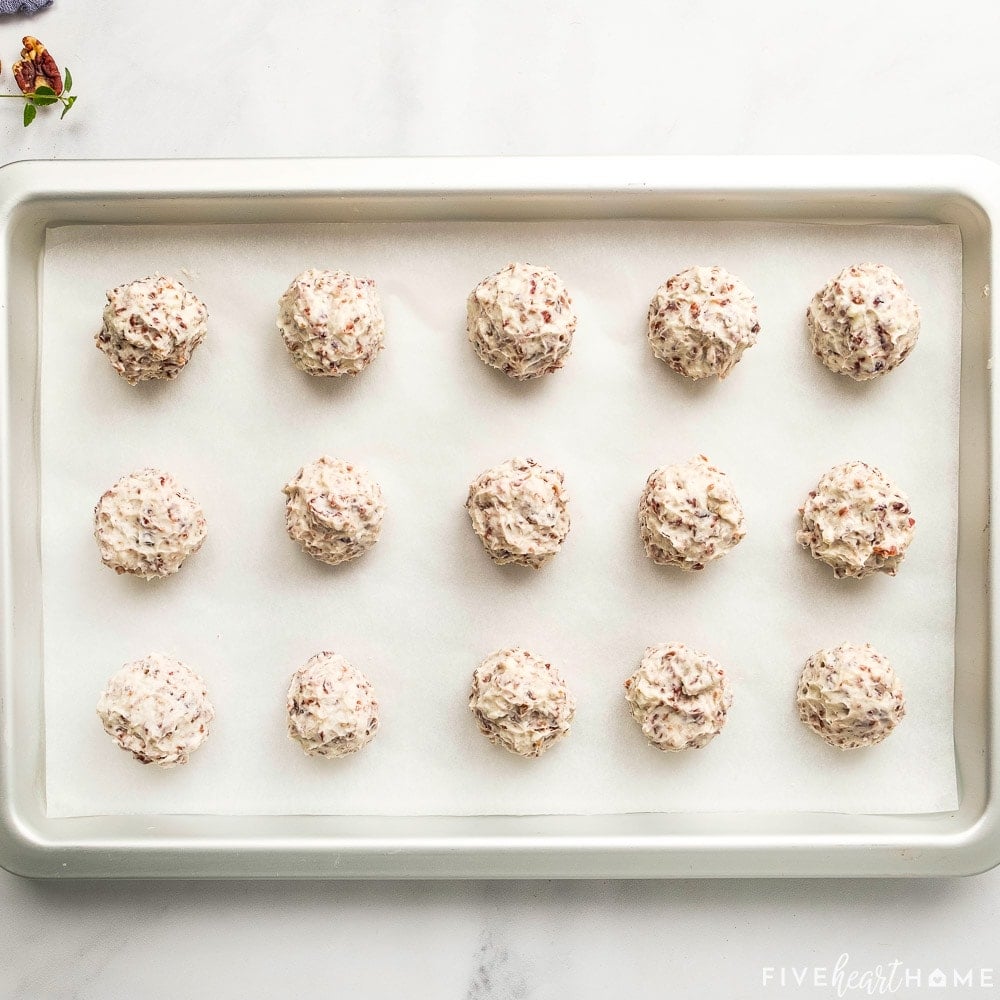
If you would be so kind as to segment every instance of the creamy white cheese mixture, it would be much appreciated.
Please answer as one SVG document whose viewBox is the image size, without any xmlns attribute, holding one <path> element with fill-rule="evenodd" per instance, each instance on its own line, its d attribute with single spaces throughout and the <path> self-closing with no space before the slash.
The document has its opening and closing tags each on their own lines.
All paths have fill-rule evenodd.
<svg viewBox="0 0 1000 1000">
<path fill-rule="evenodd" d="M 666 643 L 647 648 L 638 668 L 625 682 L 626 698 L 633 717 L 652 746 L 663 751 L 679 751 L 704 747 L 723 729 L 733 698 L 725 673 L 717 662 L 706 654 L 689 648 L 681 643 Z"/>
<path fill-rule="evenodd" d="M 916 345 L 920 330 L 920 312 L 897 274 L 885 264 L 861 263 L 844 269 L 816 293 L 807 310 L 807 325 L 814 354 L 833 372 L 847 375 L 858 381 L 871 380 L 892 371 L 908 357 Z"/>
<path fill-rule="evenodd" d="M 723 380 L 740 360 L 745 350 L 756 343 L 760 328 L 755 296 L 742 280 L 719 266 L 695 266 L 675 274 L 656 290 L 648 311 L 648 338 L 654 354 L 676 372 L 695 380 L 715 376 Z"/>
<path fill-rule="evenodd" d="M 801 525 L 795 540 L 811 551 L 812 555 L 832 567 L 836 577 L 864 578 L 877 572 L 895 575 L 913 538 L 916 523 L 907 497 L 877 468 L 860 461 L 851 461 L 833 467 L 825 473 L 800 509 Z"/>
<path fill-rule="evenodd" d="M 493 561 L 499 565 L 512 563 L 537 569 L 557 553 L 571 528 L 563 475 L 559 470 L 546 468 L 530 458 L 515 457 L 483 472 L 470 484 L 466 505 L 475 531 Z"/>
<path fill-rule="evenodd" d="M 386 505 L 381 488 L 364 468 L 342 460 L 324 456 L 304 466 L 283 489 L 286 499 L 285 522 L 289 536 L 309 554 L 320 561 L 333 565 L 357 558 L 374 546 L 380 535 Z"/>
<path fill-rule="evenodd" d="M 146 467 L 124 476 L 102 495 L 95 508 L 94 531 L 102 562 L 120 574 L 129 574 L 148 579 L 168 576 L 177 572 L 188 557 L 199 550 L 207 535 L 206 519 L 200 504 L 166 471 Z"/>
<path fill-rule="evenodd" d="M 121 285 L 108 291 L 102 326 L 95 336 L 95 344 L 108 358 L 115 370 L 131 385 L 149 379 L 174 379 L 190 359 L 193 352 L 203 340 L 207 331 L 207 307 L 178 280 L 157 274 Z"/>
<path fill-rule="evenodd" d="M 699 570 L 727 553 L 745 537 L 744 513 L 728 476 L 710 464 L 705 456 L 697 456 L 685 462 L 656 469 L 650 474 L 640 500 L 638 513 L 640 532 L 647 554 L 656 564 L 676 566 L 685 571 Z"/>
<path fill-rule="evenodd" d="M 575 703 L 558 671 L 549 663 L 521 648 L 509 647 L 497 651 L 484 659 L 474 672 L 469 705 L 480 730 L 491 743 L 518 755 L 531 758 L 540 756 L 568 734 L 575 711 Z"/>
<path fill-rule="evenodd" d="M 151 763 L 164 768 L 187 763 L 190 755 L 202 745 L 209 735 L 209 728 L 215 714 L 203 680 L 189 667 L 180 661 L 159 653 L 152 653 L 139 660 L 127 663 L 110 678 L 97 706 L 97 713 L 105 730 L 119 745 L 142 763 Z"/>
<path fill-rule="evenodd" d="M 379 706 L 370 680 L 341 655 L 325 651 L 312 656 L 292 677 L 286 699 L 288 736 L 299 744 L 307 755 L 337 758 L 356 753 L 374 739 L 379 726 Z"/>
<path fill-rule="evenodd" d="M 905 701 L 901 685 L 891 664 L 868 644 L 843 643 L 837 647 L 820 650 L 808 659 L 799 678 L 797 703 L 801 720 L 832 746 L 842 749 L 853 749 L 875 745 L 885 739 L 905 716 Z"/>
<path fill-rule="evenodd" d="M 337 377 L 344 375 L 354 376 L 367 367 L 384 347 L 385 323 L 374 280 L 355 276 L 346 271 L 309 268 L 295 278 L 280 299 L 277 327 L 296 365 L 310 375 Z"/>
<path fill-rule="evenodd" d="M 467 334 L 481 360 L 517 380 L 537 378 L 561 368 L 570 349 L 577 322 L 571 299 L 561 279 L 551 268 L 515 262 L 481 281 L 470 293 L 467 304 Z"/>
</svg>

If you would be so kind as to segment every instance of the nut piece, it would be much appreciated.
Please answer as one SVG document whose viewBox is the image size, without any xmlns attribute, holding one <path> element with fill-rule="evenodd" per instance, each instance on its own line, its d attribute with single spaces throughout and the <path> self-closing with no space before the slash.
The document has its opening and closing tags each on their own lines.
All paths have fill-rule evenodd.
<svg viewBox="0 0 1000 1000">
<path fill-rule="evenodd" d="M 277 327 L 297 367 L 310 375 L 332 377 L 355 376 L 367 367 L 384 347 L 385 324 L 374 280 L 369 278 L 359 278 L 343 270 L 307 269 L 295 278 L 280 299 Z"/>
<path fill-rule="evenodd" d="M 658 288 L 648 309 L 648 337 L 653 353 L 673 370 L 694 380 L 715 376 L 723 380 L 740 360 L 744 351 L 755 344 L 760 328 L 755 297 L 742 280 L 719 266 L 705 267 L 695 266 L 679 272 Z"/>
<path fill-rule="evenodd" d="M 825 473 L 800 509 L 801 527 L 795 539 L 811 551 L 812 555 L 832 567 L 837 578 L 851 577 L 859 579 L 881 572 L 894 577 L 913 538 L 915 525 L 908 499 L 879 469 L 858 460 L 834 466 Z"/>
<path fill-rule="evenodd" d="M 385 508 L 382 490 L 366 470 L 339 459 L 324 456 L 302 467 L 296 475 L 283 489 L 286 499 L 285 523 L 289 536 L 314 558 L 330 565 L 335 565 L 357 558 L 374 546 L 380 535 Z"/>
<path fill-rule="evenodd" d="M 570 297 L 560 277 L 548 267 L 514 262 L 480 282 L 470 293 L 467 303 L 467 327 L 468 337 L 482 361 L 517 380 L 526 380 L 540 377 L 561 368 L 570 349 L 577 322 Z"/>
<path fill-rule="evenodd" d="M 517 457 L 482 472 L 470 486 L 466 505 L 475 531 L 490 557 L 496 565 L 514 564 L 538 569 L 558 552 L 570 529 L 563 473 L 555 469 L 547 469 L 532 459 Z"/>
<path fill-rule="evenodd" d="M 495 745 L 518 755 L 531 758 L 540 756 L 569 733 L 575 710 L 575 703 L 558 671 L 549 663 L 520 648 L 509 647 L 497 651 L 484 659 L 474 672 L 469 705 L 481 732 Z"/>
<path fill-rule="evenodd" d="M 705 456 L 696 456 L 687 462 L 659 468 L 650 473 L 639 503 L 638 514 L 640 532 L 647 556 L 657 564 L 675 566 L 686 571 L 701 570 L 709 563 L 722 557 L 739 543 L 745 535 L 744 513 L 728 476 L 710 464 Z"/>
<path fill-rule="evenodd" d="M 861 263 L 844 269 L 817 292 L 807 310 L 807 325 L 814 354 L 832 371 L 862 381 L 874 379 L 898 367 L 909 355 L 916 345 L 920 330 L 920 310 L 908 294 L 899 276 L 885 264 Z"/>
<path fill-rule="evenodd" d="M 853 749 L 878 744 L 888 736 L 905 715 L 905 702 L 901 686 L 891 664 L 869 644 L 859 645 L 843 643 L 831 649 L 821 649 L 807 660 L 799 679 L 797 702 L 801 720 L 832 746 L 842 749 Z"/>
<path fill-rule="evenodd" d="M 733 699 L 725 673 L 717 662 L 706 654 L 691 649 L 680 643 L 667 643 L 646 648 L 638 669 L 624 683 L 631 714 L 652 746 L 663 751 L 679 751 L 705 747 L 723 728 Z"/>
<path fill-rule="evenodd" d="M 127 663 L 109 680 L 97 706 L 97 711 L 105 731 L 140 762 L 166 768 L 187 763 L 190 755 L 202 745 L 209 735 L 209 727 L 215 713 L 202 678 L 182 662 L 159 653 L 152 653 L 139 660 Z"/>
<path fill-rule="evenodd" d="M 94 531 L 102 562 L 119 574 L 130 574 L 147 580 L 176 574 L 188 557 L 199 550 L 207 535 L 206 519 L 201 505 L 167 472 L 153 468 L 144 468 L 124 476 L 102 495 L 94 510 Z"/>
<path fill-rule="evenodd" d="M 51 55 L 39 40 L 31 36 L 24 36 L 22 41 L 21 59 L 13 64 L 12 73 L 22 93 L 31 96 L 39 86 L 49 86 L 57 97 L 63 93 L 63 81 L 59 68 Z"/>
<path fill-rule="evenodd" d="M 207 330 L 207 308 L 199 298 L 187 290 L 180 281 L 157 274 L 121 285 L 108 292 L 102 327 L 95 336 L 96 347 L 105 353 L 115 370 L 131 385 L 150 379 L 175 379 L 205 337 Z"/>
<path fill-rule="evenodd" d="M 307 755 L 337 758 L 356 753 L 374 739 L 379 726 L 379 706 L 369 679 L 340 655 L 325 651 L 314 655 L 292 677 L 287 696 L 288 736 L 299 744 Z"/>
</svg>

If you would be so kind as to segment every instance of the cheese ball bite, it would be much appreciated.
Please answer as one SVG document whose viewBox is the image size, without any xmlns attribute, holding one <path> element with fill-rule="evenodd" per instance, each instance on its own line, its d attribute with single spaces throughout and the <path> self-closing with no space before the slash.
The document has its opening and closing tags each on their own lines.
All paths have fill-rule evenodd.
<svg viewBox="0 0 1000 1000">
<path fill-rule="evenodd" d="M 888 737 L 905 715 L 906 709 L 902 687 L 891 664 L 869 644 L 843 643 L 831 649 L 821 649 L 808 659 L 800 676 L 797 691 L 797 704 L 801 720 L 831 746 L 841 749 L 855 749 L 876 745 Z"/>
<path fill-rule="evenodd" d="M 385 504 L 381 487 L 364 468 L 336 458 L 323 456 L 315 461 L 303 466 L 283 490 L 286 497 L 285 514 L 286 529 L 291 539 L 299 544 L 303 550 L 321 562 L 334 565 L 358 558 L 374 546 L 380 536 L 385 509 Z"/>
<path fill-rule="evenodd" d="M 280 299 L 277 326 L 283 341 L 297 367 L 307 374 L 324 377 L 355 376 L 369 366 L 384 346 L 385 323 L 374 279 L 357 277 L 346 271 L 309 268 L 293 280 Z"/>
<path fill-rule="evenodd" d="M 915 348 L 920 332 L 920 310 L 906 290 L 900 277 L 887 265 L 875 263 L 860 263 L 844 269 L 817 292 L 807 310 L 807 326 L 813 353 L 832 371 L 859 381 L 866 381 L 881 377 L 899 366 Z"/>
<path fill-rule="evenodd" d="M 189 362 L 194 351 L 204 340 L 207 330 L 207 307 L 178 280 L 157 274 L 126 283 L 108 291 L 102 326 L 95 336 L 96 345 L 107 357 L 113 368 L 132 386 L 147 380 L 174 379 Z"/>
<path fill-rule="evenodd" d="M 721 380 L 729 375 L 746 350 L 756 344 L 760 328 L 756 298 L 743 281 L 720 266 L 694 266 L 673 275 L 657 289 L 648 309 L 648 339 L 654 354 L 674 371 L 693 380 L 715 377 Z"/>
<path fill-rule="evenodd" d="M 469 487 L 466 505 L 475 531 L 493 562 L 499 565 L 514 564 L 538 569 L 558 552 L 571 528 L 563 474 L 555 469 L 546 468 L 530 458 L 513 458 L 480 474 Z"/>
<path fill-rule="evenodd" d="M 467 303 L 467 334 L 477 354 L 483 362 L 517 380 L 530 380 L 549 374 L 561 368 L 570 349 L 577 322 L 571 299 L 560 277 L 548 267 L 514 262 L 480 282 L 470 293 Z"/>
<path fill-rule="evenodd" d="M 575 713 L 575 703 L 561 675 L 551 664 L 522 648 L 509 647 L 497 651 L 484 659 L 474 672 L 469 702 L 470 709 L 481 732 L 491 743 L 519 756 L 536 759 L 569 734 L 571 722 Z"/>
<path fill-rule="evenodd" d="M 834 466 L 823 475 L 800 509 L 801 525 L 795 539 L 815 557 L 830 566 L 837 578 L 849 577 L 859 579 L 878 573 L 895 576 L 914 535 L 916 521 L 912 514 L 908 498 L 877 468 L 860 461 L 852 461 Z"/>
<path fill-rule="evenodd" d="M 650 474 L 640 500 L 638 514 L 640 533 L 647 556 L 657 564 L 677 567 L 685 571 L 699 570 L 731 551 L 745 536 L 745 520 L 743 510 L 729 477 L 711 464 L 705 456 L 696 456 L 686 462 L 658 468 Z"/>
<path fill-rule="evenodd" d="M 97 706 L 97 713 L 105 730 L 123 750 L 130 752 L 141 763 L 167 768 L 187 763 L 191 754 L 206 741 L 215 712 L 203 680 L 189 666 L 171 657 L 152 652 L 139 660 L 127 663 L 109 680 Z"/>
<path fill-rule="evenodd" d="M 130 574 L 147 580 L 175 575 L 189 557 L 200 549 L 207 535 L 206 519 L 202 507 L 189 492 L 182 487 L 170 473 L 154 468 L 144 468 L 124 476 L 102 495 L 94 510 L 94 531 L 102 563 L 120 574 Z"/>
<path fill-rule="evenodd" d="M 637 670 L 625 681 L 626 699 L 633 717 L 652 747 L 671 752 L 703 748 L 720 733 L 725 723 L 733 698 L 724 670 L 709 656 L 679 643 L 664 643 L 647 648 Z"/>
<path fill-rule="evenodd" d="M 379 724 L 379 706 L 370 680 L 341 655 L 326 650 L 311 657 L 292 677 L 286 699 L 288 737 L 298 743 L 306 755 L 333 758 L 343 757 L 359 752 L 375 738 Z"/>
</svg>

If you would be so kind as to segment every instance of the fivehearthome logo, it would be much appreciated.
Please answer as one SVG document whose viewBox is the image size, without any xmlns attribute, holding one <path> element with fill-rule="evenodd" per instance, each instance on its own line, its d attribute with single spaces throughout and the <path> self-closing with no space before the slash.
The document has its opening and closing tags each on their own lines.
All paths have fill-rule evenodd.
<svg viewBox="0 0 1000 1000">
<path fill-rule="evenodd" d="M 907 965 L 898 960 L 866 967 L 852 964 L 849 954 L 844 951 L 832 965 L 776 966 L 763 966 L 761 970 L 761 984 L 776 991 L 823 990 L 829 995 L 842 998 L 852 996 L 887 996 L 905 991 L 905 997 L 917 990 L 962 989 L 976 992 L 997 990 L 998 970 L 992 966 L 975 966 L 963 967 Z"/>
</svg>

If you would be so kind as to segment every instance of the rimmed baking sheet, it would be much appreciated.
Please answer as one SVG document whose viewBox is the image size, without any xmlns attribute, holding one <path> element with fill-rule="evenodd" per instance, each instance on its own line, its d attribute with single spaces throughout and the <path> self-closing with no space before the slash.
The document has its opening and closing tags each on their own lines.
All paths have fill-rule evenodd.
<svg viewBox="0 0 1000 1000">
<path fill-rule="evenodd" d="M 381 223 L 251 226 L 66 227 L 49 229 L 42 266 L 41 453 L 46 803 L 48 817 L 126 813 L 394 815 L 561 814 L 712 811 L 931 813 L 957 806 L 953 702 L 962 251 L 957 227 L 605 220 L 601 221 Z M 879 465 L 909 494 L 918 523 L 916 539 L 898 577 L 841 582 L 794 544 L 795 509 L 827 466 L 853 457 Z M 581 318 L 566 368 L 538 384 L 513 384 L 480 364 L 464 337 L 464 299 L 474 282 L 514 258 L 550 264 L 565 278 Z M 810 354 L 802 320 L 812 292 L 847 263 L 881 260 L 898 270 L 924 312 L 920 344 L 906 365 L 878 382 L 860 385 L 828 373 Z M 691 263 L 720 263 L 744 278 L 760 299 L 761 339 L 724 384 L 688 384 L 652 358 L 644 337 L 645 308 L 657 283 Z M 178 655 L 203 673 L 219 711 L 212 738 L 187 767 L 163 773 L 136 765 L 103 734 L 93 709 L 104 681 L 120 664 L 154 648 Z M 387 351 L 355 382 L 314 380 L 294 370 L 274 329 L 275 300 L 293 275 L 306 266 L 341 266 L 378 280 L 388 324 Z M 202 500 L 209 518 L 209 541 L 176 578 L 150 584 L 118 577 L 99 564 L 90 518 L 98 495 L 122 473 L 149 463 L 168 468 Z M 732 555 L 694 576 L 652 566 L 643 555 L 635 524 L 635 502 L 651 468 L 703 452 L 732 476 L 746 510 L 749 536 Z M 210 306 L 210 335 L 176 384 L 127 387 L 92 346 L 106 288 L 156 270 L 182 277 Z M 907 693 L 908 717 L 889 741 L 871 751 L 839 754 L 804 729 L 794 716 L 794 679 L 810 652 L 844 640 L 870 641 L 896 664 Z M 648 749 L 625 710 L 621 686 L 647 644 L 675 639 L 704 649 L 722 661 L 734 683 L 735 702 L 725 732 L 704 752 L 667 756 Z M 472 534 L 463 505 L 468 482 L 482 467 L 522 453 L 565 470 L 574 527 L 562 553 L 539 573 L 492 566 Z M 572 736 L 540 761 L 514 760 L 481 740 L 464 702 L 477 659 L 506 643 L 521 643 L 560 664 L 580 704 Z M 383 539 L 364 560 L 331 570 L 300 554 L 283 533 L 281 487 L 301 464 L 326 452 L 367 465 L 384 486 L 389 507 Z M 308 761 L 283 734 L 283 696 L 290 672 L 318 649 L 338 649 L 371 675 L 384 707 L 377 741 L 355 760 Z"/>
</svg>

